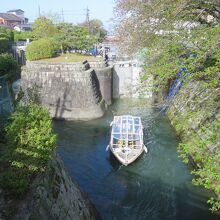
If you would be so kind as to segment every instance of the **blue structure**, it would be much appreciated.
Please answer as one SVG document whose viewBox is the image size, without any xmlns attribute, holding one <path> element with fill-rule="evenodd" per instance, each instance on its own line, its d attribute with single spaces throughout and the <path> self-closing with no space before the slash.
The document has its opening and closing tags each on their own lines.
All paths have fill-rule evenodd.
<svg viewBox="0 0 220 220">
<path fill-rule="evenodd" d="M 173 84 L 172 85 L 172 86 L 164 103 L 161 108 L 161 111 L 159 112 L 165 112 L 167 109 L 170 103 L 175 96 L 178 92 L 180 89 L 185 78 L 189 73 L 187 69 L 188 68 L 182 67 L 184 68 L 181 68 L 177 75 L 177 76 Z"/>
<path fill-rule="evenodd" d="M 91 52 L 93 56 L 97 56 L 98 54 L 97 47 L 93 47 L 91 51 Z"/>
</svg>

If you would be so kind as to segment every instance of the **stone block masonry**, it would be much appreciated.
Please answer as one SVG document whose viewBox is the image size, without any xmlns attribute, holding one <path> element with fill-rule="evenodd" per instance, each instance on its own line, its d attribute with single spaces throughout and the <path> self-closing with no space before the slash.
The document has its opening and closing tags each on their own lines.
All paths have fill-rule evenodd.
<svg viewBox="0 0 220 220">
<path fill-rule="evenodd" d="M 113 94 L 113 68 L 112 64 L 110 67 L 108 64 L 108 62 L 104 61 L 95 61 L 97 62 L 92 61 L 94 62 L 89 62 L 90 67 L 94 69 L 96 73 L 97 77 L 99 81 L 100 88 L 102 96 L 105 101 L 105 102 L 107 105 L 111 105 L 112 104 Z"/>
<path fill-rule="evenodd" d="M 23 66 L 21 81 L 23 91 L 26 91 L 27 89 L 36 87 L 39 93 L 40 100 L 44 106 L 48 107 L 52 117 L 57 119 L 76 120 L 88 120 L 98 118 L 103 116 L 105 99 L 106 97 L 106 103 L 111 104 L 112 99 L 111 95 L 112 91 L 111 83 L 112 73 L 112 68 L 100 62 L 93 65 L 99 67 L 99 71 L 92 69 L 87 61 L 80 63 L 54 63 L 35 61 L 28 62 L 24 68 Z M 107 80 L 101 80 L 106 73 Z"/>
<path fill-rule="evenodd" d="M 187 84 L 180 90 L 178 94 L 174 99 L 169 108 L 167 114 L 170 119 L 172 124 L 176 130 L 182 141 L 185 143 L 191 142 L 196 137 L 204 141 L 207 139 L 207 135 L 210 134 L 210 129 L 204 129 L 205 127 L 208 128 L 213 126 L 211 125 L 220 120 L 220 115 L 219 111 L 220 107 L 219 96 L 219 88 L 213 89 L 207 88 L 204 83 L 194 81 Z M 217 138 L 212 140 L 214 145 L 211 148 L 219 144 L 219 139 Z"/>
<path fill-rule="evenodd" d="M 32 185 L 28 194 L 25 199 L 18 204 L 18 211 L 12 219 L 17 220 L 26 220 L 30 219 L 43 220 L 88 220 L 99 220 L 100 216 L 93 205 L 88 198 L 75 181 L 71 180 L 67 173 L 61 160 L 58 155 L 55 155 L 53 159 L 49 163 L 45 172 L 37 176 Z"/>
<path fill-rule="evenodd" d="M 193 170 L 194 176 L 193 182 L 197 185 L 200 185 L 211 191 L 210 195 L 213 199 L 212 210 L 214 211 L 219 209 L 220 199 L 220 193 L 218 189 L 220 183 L 219 174 L 220 160 L 219 162 L 220 142 L 220 134 L 219 130 L 220 124 L 220 106 L 219 97 L 220 87 L 208 87 L 206 81 L 194 81 L 192 80 L 185 84 L 173 100 L 167 112 L 167 114 L 170 120 L 181 140 L 181 144 L 178 146 L 178 150 L 183 161 L 187 163 L 190 161 L 195 165 Z"/>
<path fill-rule="evenodd" d="M 134 61 L 113 63 L 109 66 L 105 61 L 90 62 L 84 61 L 83 63 L 71 62 L 54 63 L 41 61 L 30 61 L 23 67 L 21 80 L 22 88 L 24 91 L 28 88 L 37 88 L 39 92 L 40 100 L 44 106 L 48 107 L 52 117 L 59 119 L 76 120 L 88 120 L 98 118 L 103 116 L 105 107 L 111 105 L 113 98 L 133 98 L 143 97 L 151 99 L 152 97 L 152 92 L 141 91 L 141 82 L 140 78 L 142 69 Z M 146 83 L 150 89 L 152 84 L 152 79 L 149 79 Z"/>
</svg>

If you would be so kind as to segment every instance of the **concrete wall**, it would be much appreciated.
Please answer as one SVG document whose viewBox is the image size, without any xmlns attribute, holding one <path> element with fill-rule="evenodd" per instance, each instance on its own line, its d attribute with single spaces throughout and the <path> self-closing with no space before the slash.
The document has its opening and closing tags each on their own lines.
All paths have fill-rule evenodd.
<svg viewBox="0 0 220 220">
<path fill-rule="evenodd" d="M 24 91 L 31 87 L 36 87 L 39 92 L 39 96 L 41 101 L 43 105 L 47 106 L 53 118 L 62 119 L 87 120 L 102 117 L 104 113 L 104 101 L 100 89 L 99 81 L 95 72 L 94 69 L 91 69 L 88 62 L 80 63 L 50 63 L 35 61 L 37 62 L 27 62 L 26 66 L 23 67 L 21 80 L 22 88 Z"/>
<path fill-rule="evenodd" d="M 129 98 L 133 97 L 136 98 L 141 97 L 148 98 L 152 98 L 152 92 L 150 90 L 143 90 L 141 81 L 142 69 L 135 60 L 131 60 L 129 61 L 118 61 L 114 63 L 113 78 L 113 98 L 124 98 L 128 97 Z M 144 83 L 148 84 L 148 87 L 150 88 L 152 81 L 150 78 L 147 82 Z"/>
</svg>

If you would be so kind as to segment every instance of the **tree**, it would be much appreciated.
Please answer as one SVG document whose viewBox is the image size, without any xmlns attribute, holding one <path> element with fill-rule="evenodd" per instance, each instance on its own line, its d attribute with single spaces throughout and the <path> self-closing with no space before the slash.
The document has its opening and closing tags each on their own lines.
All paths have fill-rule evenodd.
<svg viewBox="0 0 220 220">
<path fill-rule="evenodd" d="M 219 22 L 220 16 L 220 11 L 218 6 L 219 2 L 215 0 L 211 0 L 207 2 L 202 0 L 184 0 L 176 1 L 172 0 L 156 1 L 144 0 L 146 1 L 135 0 L 131 1 L 125 0 L 116 0 L 115 15 L 116 26 L 116 30 L 117 36 L 119 40 L 121 49 L 128 53 L 133 53 L 134 51 L 144 47 L 148 47 L 154 43 L 155 36 L 162 32 L 167 31 L 165 32 L 176 31 L 176 26 L 184 25 L 184 22 L 196 22 L 200 24 L 205 24 L 209 26 L 215 25 Z"/>
<path fill-rule="evenodd" d="M 3 36 L 9 40 L 12 41 L 14 40 L 14 34 L 12 30 L 8 28 L 4 27 L 0 27 L 0 34 L 2 38 Z"/>
<path fill-rule="evenodd" d="M 37 40 L 30 43 L 26 48 L 26 56 L 27 60 L 37 60 L 42 59 L 49 58 L 53 57 L 54 53 L 55 47 L 54 43 L 50 40 L 52 39 L 42 39 L 44 38 Z"/>
<path fill-rule="evenodd" d="M 72 24 L 68 23 L 59 23 L 57 26 L 58 32 L 53 38 L 58 45 L 60 45 L 60 48 L 62 52 L 63 52 L 68 49 L 72 47 L 73 41 L 74 40 L 73 38 L 74 26 Z"/>
<path fill-rule="evenodd" d="M 82 26 L 77 25 L 75 26 L 74 26 L 72 47 L 76 49 L 83 50 L 88 50 L 93 47 L 97 40 L 95 36 L 89 35 L 89 33 L 86 27 L 82 27 Z"/>
<path fill-rule="evenodd" d="M 57 24 L 61 23 L 62 19 L 60 14 L 56 12 L 50 11 L 46 11 L 48 12 L 42 12 L 41 15 L 49 19 L 54 23 L 52 24 Z"/>
<path fill-rule="evenodd" d="M 3 37 L 4 38 L 0 37 L 0 54 L 3 53 L 7 52 L 8 51 L 10 47 L 9 44 L 9 40 L 8 39 Z"/>
<path fill-rule="evenodd" d="M 16 61 L 11 55 L 7 54 L 1 54 L 0 57 L 0 77 L 7 74 L 10 81 L 12 81 L 19 77 L 21 69 L 20 68 L 20 67 Z"/>
<path fill-rule="evenodd" d="M 100 43 L 101 42 L 102 42 L 107 34 L 107 32 L 104 27 L 102 21 L 98 19 L 93 19 L 89 21 L 89 24 L 87 21 L 80 24 L 80 26 L 82 26 L 87 27 L 89 32 L 91 33 L 89 34 L 96 36 L 96 37 Z"/>
<path fill-rule="evenodd" d="M 200 0 L 182 0 L 178 1 L 174 0 L 154 1 L 147 0 L 143 1 L 137 0 L 116 0 L 117 4 L 116 12 L 118 17 L 117 33 L 121 48 L 125 48 L 129 54 L 144 48 L 148 48 L 144 55 L 146 62 L 144 66 L 145 70 L 143 80 L 153 76 L 156 90 L 164 88 L 168 91 L 177 74 L 181 67 L 186 67 L 190 74 L 186 75 L 185 84 L 188 79 L 192 79 L 197 81 L 216 92 L 220 82 L 220 62 L 219 41 L 220 31 L 219 22 L 220 16 L 219 1 L 213 0 L 206 1 Z M 208 140 L 203 142 L 199 137 L 198 141 L 194 136 L 192 144 L 186 143 L 179 147 L 180 156 L 184 159 L 191 157 L 198 166 L 191 172 L 195 175 L 193 182 L 196 185 L 200 185 L 214 192 L 214 196 L 207 202 L 212 205 L 211 210 L 216 211 L 220 210 L 220 192 L 219 188 L 220 184 L 219 171 L 219 146 L 210 151 Z M 203 129 L 213 130 L 211 141 L 216 137 L 219 126 L 219 121 L 215 129 L 209 126 Z"/>
<path fill-rule="evenodd" d="M 1 148 L 0 162 L 0 166 L 3 167 L 0 177 L 0 187 L 4 189 L 11 198 L 24 198 L 34 179 L 37 175 L 44 172 L 48 164 L 48 162 L 53 157 L 53 153 L 56 146 L 56 136 L 53 132 L 51 119 L 47 109 L 32 102 L 26 105 L 19 105 L 11 116 L 10 121 L 6 127 L 6 142 L 4 148 L 4 154 Z"/>
<path fill-rule="evenodd" d="M 37 18 L 33 24 L 32 29 L 33 31 L 33 35 L 35 39 L 46 38 L 54 37 L 52 36 L 57 33 L 57 29 L 51 20 L 45 17 L 41 16 L 42 17 Z"/>
<path fill-rule="evenodd" d="M 16 41 L 16 42 L 20 40 L 24 40 L 28 39 L 33 40 L 33 32 L 29 31 L 23 32 L 14 31 L 14 41 Z"/>
<path fill-rule="evenodd" d="M 77 25 L 73 25 L 69 23 L 61 23 L 57 25 L 58 32 L 54 37 L 55 42 L 60 45 L 61 50 L 64 51 L 71 48 L 81 50 L 89 50 L 97 41 L 96 37 L 91 35 L 89 35 L 87 28 L 82 26 Z"/>
<path fill-rule="evenodd" d="M 14 37 L 13 31 L 10 29 L 4 27 L 0 27 L 0 53 L 4 53 L 8 51 L 10 47 L 10 44 L 9 46 L 10 41 L 13 41 Z"/>
</svg>

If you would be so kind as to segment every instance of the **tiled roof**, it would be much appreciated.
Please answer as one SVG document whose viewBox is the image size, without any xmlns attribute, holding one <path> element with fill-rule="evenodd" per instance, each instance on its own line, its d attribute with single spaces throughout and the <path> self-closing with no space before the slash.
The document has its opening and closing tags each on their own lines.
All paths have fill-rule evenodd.
<svg viewBox="0 0 220 220">
<path fill-rule="evenodd" d="M 13 14 L 4 13 L 0 13 L 0 17 L 6 20 L 11 21 L 21 21 L 22 19 Z"/>
</svg>

